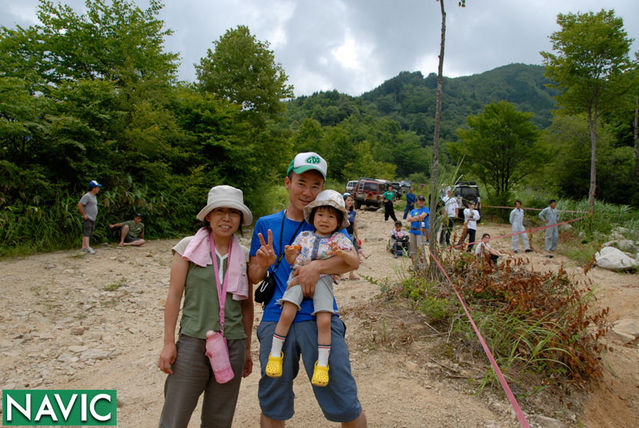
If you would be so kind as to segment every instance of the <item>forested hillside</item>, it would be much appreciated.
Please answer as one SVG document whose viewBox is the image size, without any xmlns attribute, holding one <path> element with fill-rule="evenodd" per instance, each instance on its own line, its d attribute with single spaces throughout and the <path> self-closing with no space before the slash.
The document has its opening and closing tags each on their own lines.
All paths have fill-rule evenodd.
<svg viewBox="0 0 639 428">
<path fill-rule="evenodd" d="M 316 93 L 308 97 L 299 97 L 289 103 L 288 119 L 292 124 L 309 117 L 316 120 L 323 126 L 333 126 L 353 114 L 390 118 L 398 122 L 402 129 L 413 131 L 421 136 L 422 144 L 426 145 L 431 143 L 434 123 L 437 76 L 433 72 L 426 77 L 418 72 L 402 72 L 397 76 L 386 81 L 376 88 L 358 97 L 353 97 L 333 91 Z M 468 115 L 479 113 L 486 104 L 504 100 L 512 103 L 521 111 L 533 113 L 533 122 L 542 129 L 551 124 L 552 116 L 551 112 L 555 105 L 553 97 L 557 92 L 546 86 L 549 82 L 543 75 L 544 68 L 536 65 L 512 64 L 494 69 L 480 74 L 455 78 L 444 78 L 443 92 L 442 131 L 442 138 L 446 140 L 456 140 L 456 129 L 464 125 Z"/>
</svg>

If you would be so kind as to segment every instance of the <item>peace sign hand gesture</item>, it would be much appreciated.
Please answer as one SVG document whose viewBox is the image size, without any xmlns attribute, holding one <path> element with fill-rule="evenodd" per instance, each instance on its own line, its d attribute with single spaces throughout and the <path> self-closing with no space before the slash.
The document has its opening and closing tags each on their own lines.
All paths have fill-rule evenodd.
<svg viewBox="0 0 639 428">
<path fill-rule="evenodd" d="M 261 246 L 257 251 L 255 257 L 256 257 L 256 261 L 261 268 L 265 270 L 275 263 L 277 259 L 277 256 L 273 248 L 273 238 L 272 231 L 270 228 L 268 231 L 268 242 L 265 242 L 263 235 L 260 233 L 258 233 L 258 237 L 260 241 Z"/>
</svg>

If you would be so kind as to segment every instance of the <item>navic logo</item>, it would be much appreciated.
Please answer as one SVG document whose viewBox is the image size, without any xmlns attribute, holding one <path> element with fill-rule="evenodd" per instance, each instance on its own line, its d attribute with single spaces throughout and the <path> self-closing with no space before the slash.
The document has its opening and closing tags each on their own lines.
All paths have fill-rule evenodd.
<svg viewBox="0 0 639 428">
<path fill-rule="evenodd" d="M 117 426 L 117 399 L 115 390 L 3 390 L 2 396 L 3 410 L 3 426 L 65 426 L 72 425 L 95 426 Z"/>
<path fill-rule="evenodd" d="M 306 163 L 313 164 L 319 164 L 320 162 L 320 158 L 316 156 L 311 156 L 306 159 Z"/>
</svg>

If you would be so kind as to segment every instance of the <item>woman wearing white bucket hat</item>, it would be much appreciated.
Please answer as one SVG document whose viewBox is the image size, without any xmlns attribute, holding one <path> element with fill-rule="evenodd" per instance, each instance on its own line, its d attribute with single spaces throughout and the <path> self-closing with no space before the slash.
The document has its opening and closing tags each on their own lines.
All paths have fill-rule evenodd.
<svg viewBox="0 0 639 428">
<path fill-rule="evenodd" d="M 204 392 L 201 421 L 202 426 L 231 426 L 239 392 L 241 378 L 249 375 L 253 369 L 250 353 L 253 313 L 252 291 L 247 276 L 248 249 L 241 246 L 235 234 L 242 226 L 252 224 L 252 214 L 243 201 L 243 191 L 227 185 L 218 185 L 209 190 L 207 205 L 195 216 L 205 224 L 194 236 L 186 237 L 174 247 L 168 296 L 165 307 L 164 344 L 158 363 L 159 368 L 168 374 L 164 390 L 165 400 L 159 427 L 186 427 L 200 395 Z M 184 299 L 178 340 L 175 344 L 175 329 L 183 295 Z M 224 345 L 213 350 L 213 338 Z M 220 361 L 228 362 L 225 367 L 220 368 Z"/>
</svg>

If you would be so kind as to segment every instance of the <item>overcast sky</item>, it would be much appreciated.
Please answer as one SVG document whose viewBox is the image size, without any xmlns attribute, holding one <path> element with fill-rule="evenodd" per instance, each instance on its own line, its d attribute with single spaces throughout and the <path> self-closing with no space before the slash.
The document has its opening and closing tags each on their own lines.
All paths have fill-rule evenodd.
<svg viewBox="0 0 639 428">
<path fill-rule="evenodd" d="M 194 65 L 227 29 L 246 24 L 259 40 L 270 42 L 277 61 L 281 63 L 295 89 L 295 95 L 309 95 L 316 91 L 333 89 L 354 95 L 370 90 L 402 71 L 420 71 L 425 75 L 437 71 L 441 19 L 439 5 L 435 0 L 165 0 L 166 5 L 160 16 L 175 34 L 167 40 L 166 49 L 181 55 L 180 79 L 190 81 L 195 79 Z M 617 16 L 622 17 L 629 37 L 635 39 L 631 52 L 639 51 L 639 0 L 467 0 L 467 8 L 459 8 L 456 0 L 446 0 L 447 16 L 447 33 L 444 74 L 451 77 L 480 73 L 510 63 L 541 64 L 540 50 L 550 50 L 548 36 L 559 29 L 556 23 L 557 13 L 597 11 L 602 8 L 615 9 Z M 0 26 L 31 25 L 37 23 L 35 12 L 38 0 L 0 0 Z M 84 0 L 66 0 L 77 11 L 84 12 Z M 135 0 L 143 9 L 149 2 L 142 0 Z"/>
</svg>

